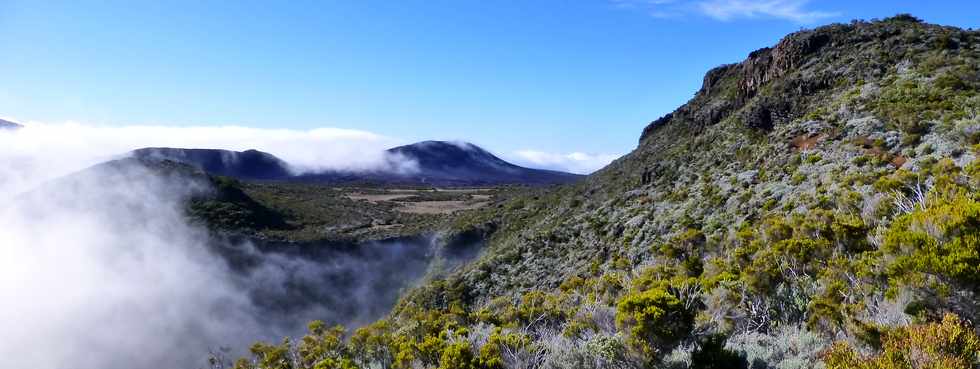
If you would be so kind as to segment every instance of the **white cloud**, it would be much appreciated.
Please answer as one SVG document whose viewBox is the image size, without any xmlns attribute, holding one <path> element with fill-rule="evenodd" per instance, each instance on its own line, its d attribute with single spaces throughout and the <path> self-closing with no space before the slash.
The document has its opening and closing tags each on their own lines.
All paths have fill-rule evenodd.
<svg viewBox="0 0 980 369">
<path fill-rule="evenodd" d="M 589 154 L 580 152 L 564 153 L 551 153 L 533 150 L 519 150 L 514 153 L 512 159 L 516 162 L 525 166 L 564 171 L 581 174 L 589 174 L 607 165 L 614 160 L 622 156 L 618 154 Z"/>
<path fill-rule="evenodd" d="M 359 245 L 355 253 L 327 247 L 323 257 L 298 256 L 303 253 L 265 251 L 250 242 L 241 243 L 215 235 L 195 223 L 187 222 L 185 206 L 188 196 L 199 195 L 210 186 L 206 181 L 151 170 L 135 165 L 99 166 L 40 186 L 5 201 L 0 197 L 0 333 L 0 355 L 6 368 L 64 368 L 93 369 L 204 368 L 209 349 L 229 348 L 229 357 L 243 356 L 254 339 L 277 342 L 284 336 L 298 336 L 308 321 L 319 318 L 330 323 L 353 325 L 376 320 L 391 308 L 399 291 L 424 275 L 433 250 L 431 240 L 412 242 L 389 241 Z M 0 144 L 0 179 L 30 163 L 47 164 L 42 160 L 17 161 L 3 155 L 5 147 Z M 45 158 L 62 152 L 58 147 L 48 147 Z M 0 180 L 0 195 L 11 192 Z"/>
<path fill-rule="evenodd" d="M 611 0 L 614 5 L 621 8 L 633 9 L 640 8 L 646 10 L 652 17 L 665 18 L 678 17 L 687 14 L 695 14 L 709 17 L 713 19 L 724 21 L 739 19 L 769 18 L 786 20 L 798 23 L 811 23 L 826 18 L 836 16 L 840 13 L 806 9 L 808 0 L 710 0 L 694 1 L 672 0 Z"/>
<path fill-rule="evenodd" d="M 358 170 L 392 164 L 385 156 L 384 150 L 401 143 L 395 139 L 365 131 L 335 128 L 321 128 L 306 130 L 252 128 L 236 126 L 109 126 L 73 122 L 57 123 L 27 122 L 22 130 L 0 131 L 0 160 L 6 161 L 11 169 L 0 181 L 6 189 L 24 190 L 38 184 L 37 181 L 49 180 L 122 155 L 132 150 L 146 147 L 208 148 L 240 151 L 252 149 L 268 152 L 279 157 L 300 171 L 317 171 L 327 169 Z"/>
<path fill-rule="evenodd" d="M 0 201 L 0 217 L 5 223 L 0 229 L 0 325 L 0 351 L 8 367 L 85 368 L 148 368 L 147 363 L 169 363 L 177 367 L 197 367 L 203 360 L 208 345 L 247 343 L 220 338 L 250 335 L 258 337 L 257 323 L 247 300 L 235 292 L 225 266 L 209 256 L 206 233 L 185 224 L 178 199 L 193 190 L 194 184 L 166 180 L 136 168 L 133 172 L 110 174 L 102 178 L 78 178 L 61 186 L 42 186 L 8 203 Z M 173 352 L 194 352 L 197 358 L 181 358 Z M 1 175 L 9 163 L 0 163 Z"/>
<path fill-rule="evenodd" d="M 698 6 L 702 13 L 713 18 L 724 21 L 740 18 L 757 18 L 768 17 L 788 20 L 800 23 L 811 23 L 818 20 L 839 15 L 838 13 L 804 9 L 808 1 L 804 0 L 764 0 L 760 1 L 748 0 L 712 0 L 699 3 Z"/>
<path fill-rule="evenodd" d="M 203 366 L 208 349 L 230 347 L 233 355 L 242 355 L 250 342 L 257 339 L 277 341 L 284 335 L 298 335 L 306 321 L 319 318 L 332 323 L 357 324 L 379 318 L 392 307 L 399 291 L 425 274 L 433 244 L 425 240 L 410 244 L 396 241 L 356 248 L 365 254 L 309 260 L 282 254 L 261 253 L 249 242 L 239 243 L 212 235 L 197 223 L 187 223 L 185 200 L 208 187 L 206 182 L 162 174 L 135 166 L 108 166 L 65 176 L 137 148 L 156 146 L 268 151 L 296 165 L 312 168 L 364 168 L 378 163 L 383 150 L 397 144 L 396 140 L 370 132 L 330 128 L 308 130 L 262 129 L 232 126 L 218 127 L 110 126 L 88 124 L 27 122 L 24 129 L 0 132 L 0 300 L 0 355 L 9 367 L 129 369 L 156 368 L 163 362 L 170 367 L 191 368 Z M 524 163 L 587 174 L 613 160 L 617 155 L 555 154 L 526 150 L 516 154 Z M 237 260 L 262 260 L 256 265 L 250 262 L 228 263 Z"/>
</svg>

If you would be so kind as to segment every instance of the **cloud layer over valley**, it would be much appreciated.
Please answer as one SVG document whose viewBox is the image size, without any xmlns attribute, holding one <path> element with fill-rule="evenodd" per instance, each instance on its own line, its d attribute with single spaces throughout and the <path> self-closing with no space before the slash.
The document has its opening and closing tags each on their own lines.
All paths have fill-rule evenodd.
<svg viewBox="0 0 980 369">
<path fill-rule="evenodd" d="M 27 122 L 21 130 L 0 130 L 0 158 L 5 162 L 0 180 L 0 199 L 8 195 L 25 191 L 44 182 L 108 160 L 117 159 L 135 149 L 150 147 L 201 148 L 240 151 L 253 149 L 270 153 L 284 160 L 298 173 L 319 172 L 329 170 L 353 171 L 372 170 L 411 172 L 414 163 L 398 156 L 385 153 L 386 149 L 406 143 L 399 139 L 361 130 L 334 128 L 320 128 L 307 130 L 253 128 L 237 126 L 108 126 L 73 122 L 59 123 Z M 581 174 L 588 174 L 604 166 L 619 156 L 609 154 L 551 153 L 534 150 L 519 150 L 501 155 L 527 167 L 557 170 Z"/>
<path fill-rule="evenodd" d="M 423 237 L 357 245 L 273 245 L 261 241 L 218 236 L 187 220 L 185 205 L 188 198 L 209 192 L 209 179 L 183 167 L 149 168 L 131 158 L 80 170 L 138 146 L 192 146 L 234 149 L 258 148 L 276 152 L 297 163 L 315 163 L 332 168 L 351 168 L 348 159 L 354 156 L 353 166 L 372 166 L 374 159 L 358 154 L 388 147 L 390 139 L 358 131 L 334 130 L 293 131 L 238 128 L 95 127 L 77 124 L 52 125 L 30 124 L 23 131 L 0 133 L 0 321 L 0 353 L 8 367 L 130 369 L 166 367 L 179 368 L 204 368 L 209 349 L 231 348 L 234 356 L 256 339 L 278 341 L 285 335 L 299 335 L 309 319 L 355 325 L 376 319 L 389 310 L 400 292 L 425 274 L 435 254 L 433 240 Z"/>
<path fill-rule="evenodd" d="M 402 142 L 392 138 L 365 131 L 334 128 L 321 128 L 309 130 L 267 129 L 233 126 L 211 127 L 131 126 L 106 126 L 76 123 L 53 123 L 29 122 L 20 130 L 0 131 L 0 156 L 5 162 L 6 170 L 0 178 L 0 186 L 7 190 L 26 190 L 44 180 L 52 179 L 119 156 L 135 149 L 146 147 L 206 148 L 240 151 L 254 149 L 271 153 L 286 161 L 298 171 L 353 170 L 384 168 L 392 164 L 383 151 Z"/>
<path fill-rule="evenodd" d="M 553 153 L 534 150 L 518 150 L 513 155 L 513 160 L 518 163 L 531 167 L 555 170 L 565 171 L 578 174 L 590 174 L 604 167 L 614 160 L 622 156 L 617 154 L 592 154 L 579 152 L 565 153 Z"/>
</svg>

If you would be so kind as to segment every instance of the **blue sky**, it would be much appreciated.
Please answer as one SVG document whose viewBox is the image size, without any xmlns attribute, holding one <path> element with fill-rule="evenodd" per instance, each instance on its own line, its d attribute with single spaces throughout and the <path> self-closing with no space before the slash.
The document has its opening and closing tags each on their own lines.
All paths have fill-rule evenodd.
<svg viewBox="0 0 980 369">
<path fill-rule="evenodd" d="M 826 23 L 885 17 L 907 11 L 929 22 L 976 28 L 980 19 L 980 5 L 975 1 L 833 1 L 747 0 L 411 1 L 316 1 L 264 2 L 178 1 L 156 2 L 114 1 L 0 1 L 0 116 L 29 121 L 75 121 L 107 125 L 228 125 L 305 130 L 324 126 L 369 131 L 405 142 L 427 139 L 467 140 L 508 156 L 540 161 L 575 160 L 560 153 L 621 154 L 631 150 L 645 124 L 685 102 L 700 85 L 704 72 L 715 65 L 740 61 L 751 51 L 772 44 L 789 32 Z"/>
</svg>

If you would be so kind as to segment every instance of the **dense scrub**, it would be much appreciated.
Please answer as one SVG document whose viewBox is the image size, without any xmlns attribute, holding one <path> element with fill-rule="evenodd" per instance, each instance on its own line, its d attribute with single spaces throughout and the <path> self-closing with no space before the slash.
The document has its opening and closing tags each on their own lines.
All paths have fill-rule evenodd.
<svg viewBox="0 0 980 369">
<path fill-rule="evenodd" d="M 775 47 L 756 51 L 744 62 L 712 69 L 694 100 L 646 128 L 637 150 L 579 184 L 511 199 L 495 207 L 457 217 L 455 229 L 493 224 L 494 232 L 481 259 L 408 292 L 388 318 L 349 333 L 312 327 L 309 342 L 329 342 L 330 351 L 306 361 L 307 343 L 255 346 L 253 356 L 235 364 L 242 368 L 677 368 L 971 368 L 979 365 L 975 320 L 980 314 L 980 166 L 977 142 L 980 137 L 980 33 L 925 24 L 907 15 L 880 21 L 833 25 L 790 35 Z"/>
</svg>

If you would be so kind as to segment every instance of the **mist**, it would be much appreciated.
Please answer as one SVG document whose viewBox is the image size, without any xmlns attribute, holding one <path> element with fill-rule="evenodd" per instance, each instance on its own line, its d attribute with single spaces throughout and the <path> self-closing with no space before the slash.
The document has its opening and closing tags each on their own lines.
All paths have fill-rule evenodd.
<svg viewBox="0 0 980 369">
<path fill-rule="evenodd" d="M 32 142 L 22 140 L 48 130 L 18 132 L 19 142 L 0 137 L 0 193 L 0 266 L 0 352 L 7 367 L 76 368 L 205 368 L 208 351 L 227 349 L 229 356 L 243 355 L 255 340 L 279 341 L 283 336 L 300 336 L 307 322 L 314 319 L 354 326 L 377 319 L 389 311 L 400 293 L 424 276 L 439 251 L 431 236 L 355 245 L 281 244 L 210 234 L 207 229 L 189 222 L 185 214 L 186 199 L 211 190 L 205 176 L 178 170 L 148 169 L 132 158 L 80 170 L 74 168 L 113 148 L 90 148 L 98 145 L 56 130 L 48 133 L 59 136 Z M 52 141 L 65 141 L 66 147 L 49 146 Z M 82 152 L 86 157 L 71 157 Z"/>
<path fill-rule="evenodd" d="M 384 150 L 402 143 L 396 139 L 365 131 L 336 128 L 321 128 L 306 130 L 254 128 L 235 126 L 109 126 L 72 122 L 62 123 L 26 122 L 21 129 L 0 131 L 0 159 L 5 161 L 0 182 L 0 188 L 8 193 L 25 191 L 41 183 L 105 161 L 119 158 L 132 150 L 149 147 L 199 148 L 241 151 L 253 149 L 270 153 L 286 161 L 296 171 L 302 173 L 332 170 L 349 171 L 405 169 L 400 159 L 386 154 Z"/>
</svg>

